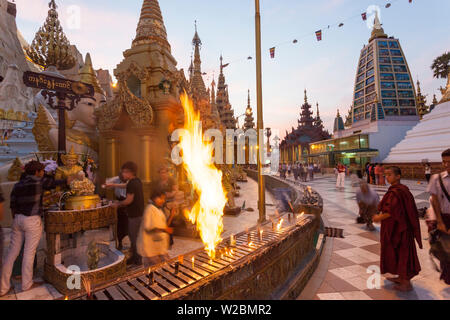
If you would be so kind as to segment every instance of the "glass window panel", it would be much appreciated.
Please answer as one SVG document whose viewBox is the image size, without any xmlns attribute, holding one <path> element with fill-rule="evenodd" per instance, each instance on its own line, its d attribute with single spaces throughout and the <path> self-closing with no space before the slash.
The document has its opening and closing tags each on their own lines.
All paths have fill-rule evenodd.
<svg viewBox="0 0 450 320">
<path fill-rule="evenodd" d="M 403 81 L 410 80 L 410 78 L 408 74 L 396 74 L 396 80 L 399 81 Z"/>
<path fill-rule="evenodd" d="M 395 89 L 395 83 L 393 82 L 381 82 L 381 88 L 384 89 Z"/>
<path fill-rule="evenodd" d="M 399 48 L 399 46 L 398 42 L 394 41 L 390 41 L 389 43 L 389 47 L 392 48 Z"/>
<path fill-rule="evenodd" d="M 365 115 L 365 119 L 369 119 L 371 115 L 371 112 L 367 112 Z"/>
<path fill-rule="evenodd" d="M 400 107 L 401 106 L 415 106 L 415 100 L 413 99 L 403 99 L 399 100 Z"/>
<path fill-rule="evenodd" d="M 373 53 L 369 53 L 371 54 L 368 54 L 367 59 L 367 61 L 369 61 L 373 60 Z"/>
<path fill-rule="evenodd" d="M 368 69 L 370 68 L 373 67 L 373 63 L 374 65 L 373 60 L 369 62 L 368 61 L 367 68 Z"/>
<path fill-rule="evenodd" d="M 364 49 L 361 54 L 363 56 L 365 56 L 367 53 L 367 49 Z"/>
<path fill-rule="evenodd" d="M 373 50 L 373 45 L 372 43 L 368 49 L 368 52 L 372 52 Z"/>
<path fill-rule="evenodd" d="M 396 91 L 390 90 L 382 90 L 381 93 L 382 97 L 385 98 L 396 98 Z"/>
<path fill-rule="evenodd" d="M 399 113 L 398 109 L 394 108 L 396 109 L 392 108 L 385 108 L 384 111 L 385 111 L 385 115 L 390 116 L 398 115 Z"/>
<path fill-rule="evenodd" d="M 384 106 L 398 106 L 397 100 L 395 99 L 382 99 L 382 102 Z"/>
<path fill-rule="evenodd" d="M 363 96 L 364 96 L 364 90 L 362 90 L 356 93 L 355 94 L 355 99 L 357 99 Z"/>
<path fill-rule="evenodd" d="M 366 74 L 367 77 L 369 77 L 373 75 L 374 73 L 374 68 L 373 68 L 369 70 L 368 70 Z"/>
<path fill-rule="evenodd" d="M 392 49 L 390 51 L 392 56 L 399 56 L 401 57 L 402 55 L 400 50 Z"/>
<path fill-rule="evenodd" d="M 393 70 L 391 65 L 380 65 L 380 71 L 383 72 L 392 72 Z"/>
<path fill-rule="evenodd" d="M 417 115 L 417 112 L 415 108 L 401 108 L 400 110 L 400 114 L 403 115 Z"/>
<path fill-rule="evenodd" d="M 392 57 L 392 63 L 395 64 L 405 64 L 404 59 L 401 57 Z"/>
<path fill-rule="evenodd" d="M 363 148 L 368 148 L 369 146 L 368 136 L 364 135 L 360 135 L 362 136 L 359 136 L 360 143 L 360 147 Z"/>
<path fill-rule="evenodd" d="M 381 73 L 380 75 L 380 79 L 383 80 L 394 80 L 394 75 L 391 73 Z"/>
<path fill-rule="evenodd" d="M 375 92 L 367 96 L 366 97 L 366 103 L 368 103 L 374 101 L 376 97 L 376 93 Z"/>
<path fill-rule="evenodd" d="M 366 85 L 368 85 L 374 82 L 374 76 L 371 77 L 366 80 Z"/>
<path fill-rule="evenodd" d="M 358 83 L 365 79 L 365 74 L 361 74 L 363 75 L 358 76 L 357 80 L 357 84 Z"/>
<path fill-rule="evenodd" d="M 394 71 L 397 72 L 407 72 L 407 69 L 405 65 L 394 65 Z"/>
<path fill-rule="evenodd" d="M 398 82 L 397 85 L 398 89 L 412 89 L 412 84 L 409 82 Z"/>
<path fill-rule="evenodd" d="M 361 66 L 365 64 L 366 62 L 366 58 L 362 58 L 360 61 L 359 67 L 360 66 Z"/>
<path fill-rule="evenodd" d="M 413 98 L 414 96 L 414 95 L 413 91 L 409 91 L 399 90 L 398 93 L 399 98 Z"/>
<path fill-rule="evenodd" d="M 375 91 L 375 84 L 373 84 L 369 86 L 366 88 L 366 94 L 368 94 L 374 91 Z"/>
<path fill-rule="evenodd" d="M 357 91 L 363 88 L 364 86 L 364 82 L 359 83 L 355 88 L 355 91 Z"/>
<path fill-rule="evenodd" d="M 355 106 L 359 106 L 363 104 L 364 104 L 364 98 L 362 98 L 355 101 Z"/>
<path fill-rule="evenodd" d="M 380 56 L 389 56 L 389 50 L 387 49 L 380 49 L 379 52 Z"/>
<path fill-rule="evenodd" d="M 388 45 L 387 41 L 379 41 L 378 43 L 380 48 L 387 48 L 388 46 Z"/>
<path fill-rule="evenodd" d="M 358 74 L 360 74 L 364 72 L 365 70 L 365 66 L 361 67 L 358 71 Z"/>
<path fill-rule="evenodd" d="M 382 63 L 391 63 L 391 59 L 388 57 L 379 57 L 379 62 Z"/>
</svg>

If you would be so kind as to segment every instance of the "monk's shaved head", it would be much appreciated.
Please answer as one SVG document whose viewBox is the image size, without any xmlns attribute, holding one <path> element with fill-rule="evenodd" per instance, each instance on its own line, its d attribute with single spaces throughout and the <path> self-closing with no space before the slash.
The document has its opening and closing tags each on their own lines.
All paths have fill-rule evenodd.
<svg viewBox="0 0 450 320">
<path fill-rule="evenodd" d="M 399 167 L 395 166 L 391 166 L 386 169 L 388 170 L 390 170 L 395 174 L 393 175 L 400 176 L 402 175 L 401 169 Z"/>
</svg>

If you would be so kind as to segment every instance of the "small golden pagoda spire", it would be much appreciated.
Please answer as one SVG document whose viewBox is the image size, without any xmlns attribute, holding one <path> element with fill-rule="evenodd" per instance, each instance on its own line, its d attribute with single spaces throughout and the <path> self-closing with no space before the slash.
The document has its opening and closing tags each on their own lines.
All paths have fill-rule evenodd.
<svg viewBox="0 0 450 320">
<path fill-rule="evenodd" d="M 144 0 L 142 5 L 141 14 L 136 33 L 136 37 L 133 41 L 132 47 L 143 44 L 148 44 L 157 43 L 168 50 L 170 53 L 171 47 L 167 39 L 167 32 L 164 23 L 158 0 Z"/>
<path fill-rule="evenodd" d="M 90 53 L 87 53 L 85 61 L 85 64 L 82 69 L 80 69 L 79 73 L 81 82 L 92 85 L 94 88 L 95 92 L 100 94 L 105 95 L 104 91 L 101 87 L 98 80 L 95 72 L 93 66 L 91 58 Z"/>
<path fill-rule="evenodd" d="M 25 50 L 27 54 L 33 62 L 45 68 L 50 66 L 54 66 L 59 70 L 67 70 L 73 68 L 76 62 L 74 57 L 70 54 L 70 43 L 64 33 L 60 22 L 58 18 L 57 7 L 55 0 L 50 0 L 49 7 L 48 16 L 43 26 L 39 29 L 34 38 L 30 47 Z"/>
<path fill-rule="evenodd" d="M 372 32 L 371 37 L 369 41 L 372 41 L 373 39 L 380 38 L 386 38 L 388 37 L 385 33 L 381 23 L 379 19 L 378 12 L 379 11 L 375 11 L 375 15 L 374 26 Z"/>
</svg>

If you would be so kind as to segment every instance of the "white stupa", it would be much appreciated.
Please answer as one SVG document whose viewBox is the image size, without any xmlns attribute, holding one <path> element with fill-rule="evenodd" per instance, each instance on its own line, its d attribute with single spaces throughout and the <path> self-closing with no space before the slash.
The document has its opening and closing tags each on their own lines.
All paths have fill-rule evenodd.
<svg viewBox="0 0 450 320">
<path fill-rule="evenodd" d="M 432 112 L 424 116 L 421 122 L 408 132 L 404 140 L 394 147 L 387 158 L 382 163 L 419 163 L 423 160 L 427 160 L 432 163 L 437 163 L 442 161 L 441 154 L 450 147 L 450 100 L 437 105 Z"/>
</svg>

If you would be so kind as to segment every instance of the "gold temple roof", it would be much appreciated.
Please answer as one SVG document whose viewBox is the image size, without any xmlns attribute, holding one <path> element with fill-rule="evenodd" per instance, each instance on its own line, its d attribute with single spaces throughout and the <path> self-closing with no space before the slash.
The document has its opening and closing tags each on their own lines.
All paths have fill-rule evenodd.
<svg viewBox="0 0 450 320">
<path fill-rule="evenodd" d="M 369 42 L 377 38 L 385 38 L 389 37 L 385 34 L 384 30 L 378 16 L 378 11 L 375 11 L 375 18 L 374 25 L 371 36 Z"/>
<path fill-rule="evenodd" d="M 101 87 L 98 80 L 95 72 L 93 66 L 91 58 L 90 53 L 87 53 L 85 61 L 85 65 L 80 69 L 79 73 L 81 82 L 92 85 L 94 88 L 95 92 L 100 94 L 105 95 L 104 91 Z"/>
</svg>

